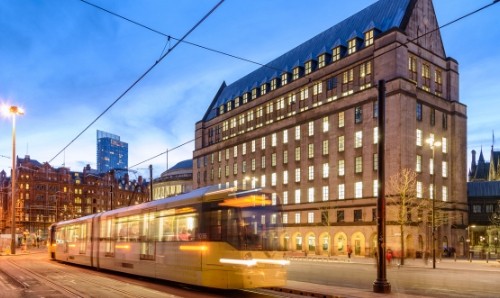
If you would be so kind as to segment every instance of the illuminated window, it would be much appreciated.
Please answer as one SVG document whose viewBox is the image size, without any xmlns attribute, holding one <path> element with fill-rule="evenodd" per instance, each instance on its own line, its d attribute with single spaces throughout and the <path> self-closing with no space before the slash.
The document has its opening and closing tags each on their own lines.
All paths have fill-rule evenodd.
<svg viewBox="0 0 500 298">
<path fill-rule="evenodd" d="M 276 147 L 277 143 L 277 137 L 276 133 L 273 133 L 271 136 L 271 145 L 272 147 Z"/>
<path fill-rule="evenodd" d="M 314 122 L 312 121 L 311 120 L 308 124 L 308 136 L 313 136 L 314 134 Z"/>
<path fill-rule="evenodd" d="M 322 124 L 323 130 L 323 132 L 328 132 L 329 130 L 329 119 L 327 115 L 325 118 L 324 116 L 322 122 L 323 126 Z"/>
<path fill-rule="evenodd" d="M 271 186 L 276 186 L 277 180 L 277 178 L 276 173 L 272 173 L 271 176 Z"/>
<path fill-rule="evenodd" d="M 284 150 L 283 153 L 283 164 L 287 164 L 288 162 L 288 150 Z"/>
<path fill-rule="evenodd" d="M 373 130 L 373 144 L 378 144 L 379 136 L 378 131 L 378 127 L 374 127 Z"/>
<path fill-rule="evenodd" d="M 328 155 L 329 151 L 329 140 L 327 139 L 328 140 L 323 140 L 322 145 L 322 154 L 324 155 Z"/>
<path fill-rule="evenodd" d="M 307 61 L 304 66 L 305 66 L 305 74 L 310 74 L 313 70 L 313 62 L 311 61 Z"/>
<path fill-rule="evenodd" d="M 288 214 L 287 213 L 283 213 L 283 217 L 282 221 L 283 219 L 283 224 L 287 224 L 288 222 Z"/>
<path fill-rule="evenodd" d="M 378 170 L 378 155 L 379 154 L 375 153 L 373 155 L 373 170 L 376 171 Z"/>
<path fill-rule="evenodd" d="M 447 138 L 443 137 L 441 142 L 442 152 L 443 153 L 447 153 Z"/>
<path fill-rule="evenodd" d="M 363 157 L 359 156 L 355 158 L 355 173 L 361 173 L 362 171 L 362 158 Z"/>
<path fill-rule="evenodd" d="M 310 181 L 314 180 L 314 166 L 312 165 L 308 167 L 308 180 Z"/>
<path fill-rule="evenodd" d="M 297 212 L 295 214 L 295 223 L 297 223 L 297 224 L 301 222 L 300 214 L 301 213 Z"/>
<path fill-rule="evenodd" d="M 284 205 L 288 204 L 288 191 L 284 191 L 283 194 L 283 204 L 286 204 Z"/>
<path fill-rule="evenodd" d="M 354 90 L 354 73 L 353 69 L 352 69 L 345 71 L 342 75 L 342 96 L 346 96 L 352 94 Z"/>
<path fill-rule="evenodd" d="M 373 29 L 368 31 L 364 33 L 365 40 L 365 47 L 372 45 L 374 41 L 374 31 Z"/>
<path fill-rule="evenodd" d="M 355 113 L 355 123 L 358 124 L 362 122 L 363 118 L 362 108 L 361 106 L 357 106 L 354 111 Z"/>
<path fill-rule="evenodd" d="M 283 86 L 287 84 L 288 82 L 289 73 L 283 73 L 281 76 L 281 83 Z"/>
<path fill-rule="evenodd" d="M 429 195 L 430 199 L 434 199 L 434 186 L 435 185 L 431 184 L 429 186 Z"/>
<path fill-rule="evenodd" d="M 422 157 L 421 155 L 417 155 L 416 158 L 416 172 L 418 173 L 422 172 Z"/>
<path fill-rule="evenodd" d="M 417 198 L 422 198 L 423 192 L 422 182 L 421 181 L 417 181 L 416 186 L 417 190 L 416 188 L 417 195 L 416 193 Z"/>
<path fill-rule="evenodd" d="M 261 187 L 266 187 L 266 175 L 262 175 L 261 178 L 261 182 L 260 180 L 261 184 Z"/>
<path fill-rule="evenodd" d="M 340 200 L 344 200 L 345 198 L 345 185 L 343 184 L 339 184 L 338 187 L 338 199 Z"/>
<path fill-rule="evenodd" d="M 295 204 L 300 204 L 301 200 L 301 193 L 300 189 L 296 189 L 295 192 Z"/>
<path fill-rule="evenodd" d="M 261 149 L 263 149 L 263 151 L 266 147 L 266 139 L 267 138 L 263 137 L 261 139 Z"/>
<path fill-rule="evenodd" d="M 243 143 L 242 146 L 242 155 L 246 155 L 246 143 Z"/>
<path fill-rule="evenodd" d="M 343 152 L 345 148 L 344 147 L 344 136 L 339 136 L 338 139 L 338 150 L 339 152 Z"/>
<path fill-rule="evenodd" d="M 295 129 L 295 140 L 300 140 L 300 135 L 301 137 L 300 130 L 300 126 L 296 126 Z"/>
<path fill-rule="evenodd" d="M 345 112 L 340 112 L 339 114 L 338 123 L 338 127 L 340 128 L 344 127 L 345 122 L 344 113 Z"/>
<path fill-rule="evenodd" d="M 266 165 L 266 156 L 261 156 L 261 168 L 264 169 L 265 169 Z"/>
<path fill-rule="evenodd" d="M 288 143 L 288 131 L 285 129 L 283 132 L 283 143 L 286 144 Z"/>
<path fill-rule="evenodd" d="M 355 53 L 357 49 L 357 42 L 356 38 L 349 40 L 348 43 L 348 53 L 349 55 Z"/>
<path fill-rule="evenodd" d="M 442 201 L 446 201 L 444 202 L 448 201 L 448 193 L 447 188 L 446 186 L 442 186 Z"/>
<path fill-rule="evenodd" d="M 416 131 L 416 145 L 418 146 L 422 146 L 423 142 L 423 139 L 422 130 L 418 129 Z"/>
<path fill-rule="evenodd" d="M 362 131 L 357 131 L 355 134 L 355 142 L 354 146 L 355 148 L 359 148 L 362 147 Z"/>
<path fill-rule="evenodd" d="M 341 56 L 341 51 L 340 47 L 335 47 L 332 52 L 332 61 L 334 62 L 340 60 Z"/>
<path fill-rule="evenodd" d="M 361 182 L 356 182 L 355 185 L 355 198 L 362 198 L 363 183 Z"/>
<path fill-rule="evenodd" d="M 277 78 L 275 78 L 271 80 L 270 90 L 272 91 L 273 90 L 277 89 L 279 87 L 279 83 Z"/>
<path fill-rule="evenodd" d="M 300 147 L 296 147 L 295 150 L 295 161 L 300 161 L 301 157 L 301 152 Z"/>
<path fill-rule="evenodd" d="M 438 69 L 436 69 L 434 73 L 435 89 L 435 93 L 437 96 L 441 96 L 443 91 L 442 82 L 442 71 Z"/>
<path fill-rule="evenodd" d="M 233 156 L 235 159 L 238 155 L 238 148 L 239 147 L 235 146 L 233 148 Z"/>
<path fill-rule="evenodd" d="M 446 178 L 448 176 L 447 174 L 448 170 L 448 166 L 446 161 L 442 161 L 442 177 Z"/>
<path fill-rule="evenodd" d="M 308 144 L 308 158 L 314 158 L 314 144 L 312 143 L 310 144 Z"/>
<path fill-rule="evenodd" d="M 329 199 L 329 186 L 323 186 L 322 189 L 322 200 L 324 201 L 328 201 Z"/>
<path fill-rule="evenodd" d="M 326 54 L 323 54 L 318 57 L 318 68 L 321 68 L 325 66 L 326 64 Z"/>
<path fill-rule="evenodd" d="M 295 182 L 300 182 L 301 178 L 301 170 L 300 168 L 296 168 L 295 171 Z"/>
<path fill-rule="evenodd" d="M 312 224 L 313 222 L 314 224 L 314 212 L 308 212 L 308 223 Z"/>
<path fill-rule="evenodd" d="M 272 153 L 271 158 L 271 166 L 275 167 L 277 162 L 277 157 L 276 153 Z"/>
<path fill-rule="evenodd" d="M 299 72 L 301 71 L 300 67 L 296 66 L 298 67 L 293 68 L 292 73 L 292 79 L 294 80 L 298 80 L 296 79 L 300 78 L 301 73 Z"/>
<path fill-rule="evenodd" d="M 422 89 L 424 89 L 426 91 L 430 91 L 430 67 L 429 65 L 424 63 L 423 65 L 422 63 Z"/>
<path fill-rule="evenodd" d="M 338 160 L 338 175 L 340 176 L 344 176 L 345 174 L 345 161 L 343 160 Z"/>
<path fill-rule="evenodd" d="M 312 187 L 308 189 L 308 202 L 310 203 L 314 202 L 314 188 Z"/>
<path fill-rule="evenodd" d="M 261 85 L 260 91 L 261 95 L 265 95 L 267 92 L 268 85 L 269 84 L 265 83 Z"/>
<path fill-rule="evenodd" d="M 373 180 L 373 195 L 374 197 L 378 197 L 378 180 Z"/>
<path fill-rule="evenodd" d="M 412 56 L 409 56 L 408 62 L 409 78 L 409 79 L 415 83 L 417 82 L 417 61 L 416 57 Z"/>
<path fill-rule="evenodd" d="M 318 82 L 313 85 L 313 95 L 317 95 L 322 93 L 322 82 Z"/>
<path fill-rule="evenodd" d="M 284 170 L 283 173 L 283 184 L 288 184 L 288 170 Z"/>
<path fill-rule="evenodd" d="M 328 163 L 324 163 L 323 165 L 322 176 L 324 178 L 328 178 L 329 176 L 329 165 Z"/>
</svg>

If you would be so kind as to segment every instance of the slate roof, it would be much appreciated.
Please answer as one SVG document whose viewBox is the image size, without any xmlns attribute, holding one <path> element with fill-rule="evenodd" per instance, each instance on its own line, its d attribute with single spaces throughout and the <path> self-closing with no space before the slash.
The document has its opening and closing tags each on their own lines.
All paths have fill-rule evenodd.
<svg viewBox="0 0 500 298">
<path fill-rule="evenodd" d="M 339 45 L 346 46 L 348 41 L 356 36 L 363 37 L 364 32 L 368 31 L 375 28 L 382 33 L 386 32 L 394 28 L 400 28 L 403 26 L 404 18 L 412 0 L 380 0 L 307 41 L 272 61 L 227 86 L 223 83 L 204 116 L 203 120 L 207 121 L 216 117 L 218 107 L 249 91 L 265 78 L 271 78 L 276 77 L 277 72 L 284 73 L 289 71 L 298 65 L 302 66 L 311 58 L 315 59 L 326 51 L 331 52 L 331 49 Z"/>
<path fill-rule="evenodd" d="M 500 181 L 484 181 L 480 182 L 468 182 L 467 185 L 467 193 L 469 198 L 474 197 L 500 197 Z"/>
</svg>

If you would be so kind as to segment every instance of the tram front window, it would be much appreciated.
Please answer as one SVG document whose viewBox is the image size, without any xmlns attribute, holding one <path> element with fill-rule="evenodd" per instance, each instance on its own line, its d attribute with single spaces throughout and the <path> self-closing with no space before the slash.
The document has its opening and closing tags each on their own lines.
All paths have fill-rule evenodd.
<svg viewBox="0 0 500 298">
<path fill-rule="evenodd" d="M 280 220 L 281 214 L 279 207 L 275 205 L 271 205 L 268 195 L 260 194 L 242 198 L 242 197 L 224 201 L 216 206 L 212 205 L 211 211 L 207 213 L 210 218 L 204 223 L 209 223 L 208 231 L 209 239 L 216 241 L 226 241 L 238 250 L 280 250 L 278 236 L 282 227 Z"/>
</svg>

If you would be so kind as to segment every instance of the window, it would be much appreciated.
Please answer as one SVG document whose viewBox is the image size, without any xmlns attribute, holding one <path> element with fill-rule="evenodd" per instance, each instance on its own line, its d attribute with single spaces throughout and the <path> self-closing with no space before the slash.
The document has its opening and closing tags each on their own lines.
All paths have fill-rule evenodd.
<svg viewBox="0 0 500 298">
<path fill-rule="evenodd" d="M 435 114 L 436 112 L 434 108 L 432 108 L 430 112 L 430 125 L 433 126 L 435 125 Z"/>
<path fill-rule="evenodd" d="M 344 127 L 345 123 L 345 121 L 344 112 L 340 112 L 339 114 L 338 123 L 338 127 L 340 128 Z"/>
<path fill-rule="evenodd" d="M 429 163 L 429 169 L 430 175 L 434 175 L 434 159 L 432 158 L 430 158 Z"/>
<path fill-rule="evenodd" d="M 327 89 L 328 91 L 335 90 L 335 91 L 331 93 L 334 93 L 334 97 L 336 97 L 335 93 L 337 86 L 338 82 L 337 81 L 337 77 L 332 77 L 327 80 Z"/>
<path fill-rule="evenodd" d="M 431 184 L 429 186 L 429 196 L 432 201 L 434 198 L 434 186 L 435 185 Z"/>
<path fill-rule="evenodd" d="M 309 203 L 313 203 L 314 201 L 314 188 L 312 187 L 308 189 L 308 201 Z"/>
<path fill-rule="evenodd" d="M 308 124 L 308 136 L 313 136 L 314 134 L 314 122 L 312 121 L 311 120 Z"/>
<path fill-rule="evenodd" d="M 353 69 L 351 69 L 349 70 L 344 72 L 342 78 L 342 96 L 346 96 L 352 94 L 354 90 L 354 83 L 353 85 L 354 77 L 354 73 Z"/>
<path fill-rule="evenodd" d="M 300 140 L 300 135 L 301 137 L 300 130 L 300 126 L 296 126 L 295 129 L 295 140 Z"/>
<path fill-rule="evenodd" d="M 435 69 L 434 73 L 435 89 L 435 94 L 438 96 L 442 96 L 443 87 L 442 86 L 442 71 L 438 69 Z"/>
<path fill-rule="evenodd" d="M 358 39 L 354 38 L 348 41 L 348 53 L 349 55 L 355 53 L 357 49 L 357 40 Z"/>
<path fill-rule="evenodd" d="M 300 189 L 296 189 L 295 192 L 295 204 L 300 204 L 300 201 L 301 193 Z"/>
<path fill-rule="evenodd" d="M 378 162 L 379 164 L 378 157 L 378 153 L 374 153 L 373 156 L 373 170 L 376 171 L 378 170 Z"/>
<path fill-rule="evenodd" d="M 296 147 L 295 150 L 295 161 L 300 161 L 301 157 L 301 152 L 300 147 Z"/>
<path fill-rule="evenodd" d="M 339 136 L 338 139 L 338 150 L 339 152 L 343 152 L 345 148 L 344 145 L 344 136 Z"/>
<path fill-rule="evenodd" d="M 422 171 L 422 156 L 420 155 L 416 155 L 416 171 L 417 173 L 421 173 Z"/>
<path fill-rule="evenodd" d="M 374 31 L 373 29 L 368 31 L 364 33 L 365 41 L 365 47 L 367 47 L 373 44 L 374 38 Z"/>
<path fill-rule="evenodd" d="M 341 48 L 339 47 L 335 47 L 332 52 L 332 62 L 334 62 L 340 60 L 341 56 Z"/>
<path fill-rule="evenodd" d="M 373 130 L 373 144 L 378 144 L 379 136 L 378 131 L 378 127 L 374 127 Z"/>
<path fill-rule="evenodd" d="M 288 143 L 288 132 L 289 131 L 285 130 L 283 132 L 283 143 L 286 144 Z"/>
<path fill-rule="evenodd" d="M 447 119 L 447 115 L 443 113 L 442 116 L 442 127 L 445 131 L 447 128 L 447 123 L 448 123 Z"/>
<path fill-rule="evenodd" d="M 416 57 L 412 56 L 409 56 L 408 62 L 409 78 L 409 79 L 415 83 L 417 82 L 417 61 Z"/>
<path fill-rule="evenodd" d="M 372 75 L 371 77 L 372 71 L 372 66 L 371 61 L 368 61 L 368 62 L 361 64 L 359 68 L 359 86 L 360 90 L 363 90 L 367 88 L 371 87 Z"/>
<path fill-rule="evenodd" d="M 421 181 L 417 181 L 416 186 L 417 190 L 416 188 L 416 194 L 417 198 L 422 198 L 423 192 L 422 194 L 423 190 L 422 183 Z"/>
<path fill-rule="evenodd" d="M 308 180 L 310 181 L 314 180 L 314 166 L 312 165 L 308 167 Z"/>
<path fill-rule="evenodd" d="M 485 207 L 485 212 L 488 213 L 493 213 L 494 211 L 494 205 L 492 204 L 486 204 Z"/>
<path fill-rule="evenodd" d="M 271 145 L 272 147 L 276 147 L 277 143 L 277 134 L 275 133 L 274 132 L 271 136 Z"/>
<path fill-rule="evenodd" d="M 277 162 L 277 157 L 276 153 L 272 153 L 271 158 L 271 166 L 275 167 Z"/>
<path fill-rule="evenodd" d="M 313 222 L 314 224 L 314 212 L 308 212 L 308 223 L 312 224 Z"/>
<path fill-rule="evenodd" d="M 327 116 L 325 117 L 323 117 L 322 124 L 323 132 L 328 132 L 329 130 L 329 117 Z"/>
<path fill-rule="evenodd" d="M 422 63 L 422 89 L 424 89 L 426 91 L 430 91 L 430 67 L 429 65 L 424 63 L 423 65 Z"/>
<path fill-rule="evenodd" d="M 288 162 L 288 150 L 284 150 L 283 153 L 283 164 L 287 164 Z"/>
<path fill-rule="evenodd" d="M 239 147 L 235 146 L 233 148 L 233 158 L 236 158 L 238 155 L 238 148 Z"/>
<path fill-rule="evenodd" d="M 271 91 L 277 89 L 279 87 L 279 83 L 277 78 L 275 78 L 271 80 L 271 84 L 270 89 Z"/>
<path fill-rule="evenodd" d="M 263 137 L 261 139 L 261 148 L 263 151 L 266 147 L 266 139 L 267 138 Z"/>
<path fill-rule="evenodd" d="M 345 161 L 343 160 L 338 160 L 338 175 L 340 176 L 344 176 L 345 174 Z"/>
<path fill-rule="evenodd" d="M 313 62 L 311 61 L 307 61 L 304 66 L 305 66 L 305 74 L 310 74 L 313 70 Z"/>
<path fill-rule="evenodd" d="M 373 106 L 373 118 L 378 118 L 379 111 L 378 110 L 378 101 L 374 101 Z"/>
<path fill-rule="evenodd" d="M 261 178 L 261 182 L 260 180 L 261 184 L 261 187 L 266 187 L 266 175 L 262 175 Z"/>
<path fill-rule="evenodd" d="M 257 141 L 253 140 L 251 142 L 251 152 L 255 152 L 256 148 L 256 142 Z"/>
<path fill-rule="evenodd" d="M 362 131 L 357 131 L 355 134 L 355 142 L 354 146 L 355 148 L 359 148 L 362 147 Z"/>
<path fill-rule="evenodd" d="M 295 182 L 300 182 L 301 174 L 301 170 L 300 168 L 296 168 L 295 171 Z"/>
<path fill-rule="evenodd" d="M 251 91 L 251 98 L 252 100 L 257 98 L 259 95 L 260 94 L 259 89 L 255 88 L 254 87 Z"/>
<path fill-rule="evenodd" d="M 281 85 L 283 86 L 287 84 L 288 82 L 289 73 L 283 73 L 281 76 Z"/>
<path fill-rule="evenodd" d="M 308 144 L 308 158 L 314 158 L 314 144 L 312 143 L 310 144 Z"/>
<path fill-rule="evenodd" d="M 377 180 L 373 180 L 373 195 L 374 197 L 378 197 L 378 180 L 376 179 Z"/>
<path fill-rule="evenodd" d="M 289 171 L 285 170 L 283 172 L 283 184 L 288 184 L 288 172 Z"/>
<path fill-rule="evenodd" d="M 264 169 L 266 168 L 266 156 L 261 156 L 261 168 Z"/>
<path fill-rule="evenodd" d="M 422 105 L 421 103 L 417 103 L 416 106 L 416 117 L 417 121 L 422 121 Z"/>
<path fill-rule="evenodd" d="M 418 146 L 422 146 L 423 142 L 422 138 L 423 138 L 422 134 L 422 130 L 418 129 L 416 131 L 416 145 Z"/>
<path fill-rule="evenodd" d="M 447 188 L 446 186 L 442 186 L 442 201 L 446 201 L 444 202 L 448 201 L 448 195 Z"/>
<path fill-rule="evenodd" d="M 276 173 L 272 173 L 271 176 L 271 186 L 276 186 L 277 181 L 277 177 Z"/>
<path fill-rule="evenodd" d="M 357 222 L 362 221 L 362 209 L 355 209 L 354 212 L 354 221 Z"/>
<path fill-rule="evenodd" d="M 313 95 L 315 95 L 315 96 L 322 93 L 322 82 L 318 82 L 313 85 Z"/>
<path fill-rule="evenodd" d="M 265 83 L 261 85 L 260 91 L 261 95 L 265 95 L 267 93 L 268 85 L 269 84 Z"/>
<path fill-rule="evenodd" d="M 447 174 L 448 166 L 446 161 L 442 161 L 442 177 L 446 178 L 448 176 Z"/>
<path fill-rule="evenodd" d="M 355 173 L 362 173 L 362 166 L 363 166 L 362 162 L 362 158 L 363 157 L 359 156 L 355 158 Z"/>
<path fill-rule="evenodd" d="M 355 185 L 355 198 L 362 198 L 363 182 L 356 182 Z"/>
<path fill-rule="evenodd" d="M 345 198 L 345 185 L 343 184 L 339 184 L 338 187 L 338 199 L 340 200 L 344 200 Z"/>
<path fill-rule="evenodd" d="M 326 54 L 323 54 L 318 57 L 318 68 L 321 68 L 325 66 L 326 64 Z"/>
<path fill-rule="evenodd" d="M 255 158 L 252 158 L 251 163 L 251 170 L 254 171 L 255 171 L 256 167 L 256 163 Z"/>
<path fill-rule="evenodd" d="M 357 124 L 361 123 L 363 119 L 362 118 L 362 108 L 361 106 L 357 106 L 356 108 L 355 106 L 355 123 Z"/>
<path fill-rule="evenodd" d="M 324 178 L 328 178 L 329 176 L 329 165 L 328 163 L 324 163 L 323 165 L 322 176 Z"/>
<path fill-rule="evenodd" d="M 322 155 L 328 155 L 329 151 L 329 140 L 323 140 L 322 145 Z"/>
<path fill-rule="evenodd" d="M 442 149 L 442 153 L 447 153 L 447 138 L 443 137 L 442 140 L 441 145 Z"/>
<path fill-rule="evenodd" d="M 299 66 L 298 66 L 294 68 L 293 67 L 292 74 L 292 78 L 293 80 L 297 80 L 301 75 L 301 71 L 299 70 L 301 70 Z"/>
<path fill-rule="evenodd" d="M 344 222 L 344 210 L 337 210 L 337 222 Z"/>
<path fill-rule="evenodd" d="M 237 175 L 238 171 L 238 165 L 239 164 L 235 163 L 233 165 L 233 175 Z"/>
<path fill-rule="evenodd" d="M 473 213 L 481 213 L 482 211 L 482 206 L 480 205 L 475 204 L 471 207 L 473 207 L 472 209 Z"/>
<path fill-rule="evenodd" d="M 300 214 L 301 213 L 297 212 L 295 214 L 295 223 L 300 223 L 301 221 Z"/>
<path fill-rule="evenodd" d="M 324 201 L 328 201 L 329 199 L 329 186 L 323 186 L 322 189 L 322 200 Z"/>
<path fill-rule="evenodd" d="M 288 204 L 288 191 L 284 191 L 283 194 L 283 204 L 286 204 L 284 205 Z"/>
</svg>

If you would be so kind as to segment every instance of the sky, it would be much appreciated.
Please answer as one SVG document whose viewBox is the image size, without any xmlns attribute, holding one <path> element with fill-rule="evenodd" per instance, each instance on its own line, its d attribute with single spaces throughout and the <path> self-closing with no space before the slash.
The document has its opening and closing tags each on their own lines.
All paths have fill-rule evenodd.
<svg viewBox="0 0 500 298">
<path fill-rule="evenodd" d="M 148 179 L 147 167 L 153 164 L 153 176 L 157 177 L 178 162 L 192 157 L 195 123 L 200 121 L 222 83 L 230 84 L 260 66 L 254 63 L 234 58 L 182 42 L 155 66 L 157 61 L 176 41 L 105 12 L 79 0 L 1 0 L 0 5 L 0 104 L 21 106 L 26 113 L 16 118 L 16 153 L 21 159 L 26 155 L 40 162 L 48 162 L 54 167 L 67 166 L 73 171 L 82 171 L 87 164 L 96 169 L 96 129 L 119 135 L 129 146 L 129 167 Z M 230 0 L 224 2 L 185 39 L 191 43 L 264 64 L 375 2 L 371 0 L 342 1 L 320 0 Z M 500 122 L 498 101 L 500 96 L 500 29 L 497 21 L 500 10 L 499 3 L 441 29 L 446 55 L 458 61 L 460 74 L 460 101 L 468 107 L 467 153 L 469 169 L 471 150 L 482 150 L 487 161 L 496 132 L 495 149 L 500 150 Z M 219 0 L 119 0 L 87 0 L 89 2 L 175 38 L 182 38 Z M 433 0 L 439 24 L 443 25 L 489 4 L 493 0 Z M 10 174 L 12 149 L 12 119 L 3 116 L 0 120 L 0 168 Z M 121 98 L 122 94 L 154 64 L 153 69 Z"/>
</svg>

